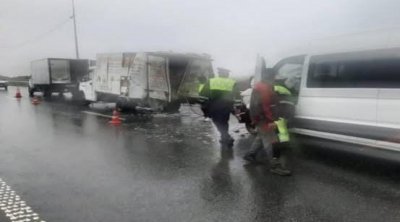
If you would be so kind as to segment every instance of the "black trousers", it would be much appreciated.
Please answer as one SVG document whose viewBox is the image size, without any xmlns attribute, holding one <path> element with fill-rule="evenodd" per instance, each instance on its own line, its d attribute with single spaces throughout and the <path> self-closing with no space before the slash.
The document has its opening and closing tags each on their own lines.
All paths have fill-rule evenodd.
<svg viewBox="0 0 400 222">
<path fill-rule="evenodd" d="M 290 159 L 289 161 L 290 144 L 289 142 L 286 142 L 282 143 L 277 143 L 273 144 L 272 149 L 273 147 L 273 157 L 277 158 L 282 167 L 288 169 L 290 168 L 290 163 L 289 165 Z"/>
<path fill-rule="evenodd" d="M 209 113 L 210 117 L 217 128 L 221 135 L 221 141 L 226 142 L 224 141 L 228 141 L 232 139 L 230 135 L 229 134 L 229 119 L 233 104 L 231 102 L 221 101 L 216 101 L 209 104 Z"/>
<path fill-rule="evenodd" d="M 201 109 L 203 113 L 203 115 L 206 119 L 207 118 L 210 116 L 209 113 L 208 107 L 207 104 L 201 104 Z"/>
</svg>

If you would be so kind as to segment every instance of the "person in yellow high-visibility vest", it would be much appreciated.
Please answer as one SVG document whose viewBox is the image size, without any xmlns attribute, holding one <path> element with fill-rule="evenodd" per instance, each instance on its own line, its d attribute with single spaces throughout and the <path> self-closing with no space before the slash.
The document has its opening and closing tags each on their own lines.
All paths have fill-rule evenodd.
<svg viewBox="0 0 400 222">
<path fill-rule="evenodd" d="M 273 111 L 275 120 L 274 122 L 276 126 L 275 130 L 277 135 L 277 141 L 272 145 L 273 149 L 273 156 L 274 158 L 273 163 L 275 168 L 282 174 L 291 174 L 288 164 L 288 153 L 290 138 L 288 127 L 288 122 L 294 115 L 295 104 L 291 100 L 292 94 L 290 90 L 283 84 L 279 84 L 279 80 L 276 80 L 274 87 L 274 91 L 277 96 L 277 102 L 273 106 Z"/>
<path fill-rule="evenodd" d="M 204 120 L 205 121 L 209 121 L 209 117 L 208 106 L 208 101 L 206 100 L 202 100 L 198 103 L 200 103 L 202 112 L 203 112 Z M 198 79 L 199 82 L 198 87 L 198 92 L 199 96 L 201 95 L 204 89 L 204 87 L 207 82 L 207 81 L 206 77 L 202 76 L 199 76 Z"/>
<path fill-rule="evenodd" d="M 221 135 L 220 144 L 225 145 L 232 146 L 234 140 L 229 134 L 229 120 L 230 114 L 233 108 L 234 100 L 236 93 L 235 87 L 236 83 L 233 79 L 229 78 L 229 70 L 221 68 L 218 68 L 218 72 L 219 76 L 209 79 L 202 90 L 200 95 L 208 98 L 207 107 L 208 113 L 213 122 L 217 128 Z"/>
</svg>

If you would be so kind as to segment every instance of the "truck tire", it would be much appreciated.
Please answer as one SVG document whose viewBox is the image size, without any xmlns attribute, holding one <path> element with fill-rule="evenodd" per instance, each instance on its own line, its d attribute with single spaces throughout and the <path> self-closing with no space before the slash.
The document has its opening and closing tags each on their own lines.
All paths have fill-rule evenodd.
<svg viewBox="0 0 400 222">
<path fill-rule="evenodd" d="M 85 100 L 85 97 L 83 92 L 81 91 L 77 91 L 77 90 L 75 91 L 71 91 L 72 97 L 73 100 L 76 101 L 80 101 Z"/>
<path fill-rule="evenodd" d="M 8 91 L 8 86 L 5 86 L 5 91 Z"/>
<path fill-rule="evenodd" d="M 180 101 L 172 101 L 174 102 L 167 103 L 164 107 L 164 112 L 171 113 L 178 113 L 181 105 Z"/>
<path fill-rule="evenodd" d="M 29 98 L 30 96 L 31 98 L 34 97 L 34 92 L 35 92 L 34 88 L 28 87 Z"/>
<path fill-rule="evenodd" d="M 86 100 L 85 95 L 83 91 L 78 91 L 72 94 L 73 96 L 73 100 L 78 104 L 83 106 L 87 106 L 91 104 L 91 101 Z"/>
<path fill-rule="evenodd" d="M 133 103 L 129 101 L 130 100 L 124 97 L 119 97 L 116 102 L 116 109 L 121 112 L 128 113 L 128 112 L 131 113 L 136 114 L 137 112 L 136 108 L 136 104 Z"/>
<path fill-rule="evenodd" d="M 52 91 L 48 89 L 44 89 L 43 92 L 43 97 L 48 98 L 50 98 L 52 94 Z"/>
</svg>

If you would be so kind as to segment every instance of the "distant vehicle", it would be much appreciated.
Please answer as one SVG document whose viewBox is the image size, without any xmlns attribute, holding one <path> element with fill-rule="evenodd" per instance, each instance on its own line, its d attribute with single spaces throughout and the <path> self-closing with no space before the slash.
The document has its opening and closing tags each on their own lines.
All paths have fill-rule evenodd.
<svg viewBox="0 0 400 222">
<path fill-rule="evenodd" d="M 163 52 L 144 52 L 140 53 L 123 53 L 97 54 L 96 65 L 87 77 L 86 75 L 78 87 L 87 102 L 93 102 L 100 101 L 111 102 L 115 102 L 118 109 L 122 111 L 135 112 L 140 108 L 144 108 L 159 111 L 173 112 L 178 110 L 181 103 L 191 100 L 198 96 L 198 90 L 199 78 L 202 76 L 206 78 L 213 77 L 213 72 L 211 60 L 208 55 L 186 54 Z"/>
<path fill-rule="evenodd" d="M 32 98 L 35 92 L 43 92 L 44 97 L 49 97 L 54 92 L 62 93 L 67 92 L 71 92 L 74 98 L 78 99 L 84 95 L 79 94 L 78 85 L 79 80 L 89 72 L 89 68 L 91 61 L 86 59 L 74 59 L 52 58 L 44 58 L 46 59 L 36 60 L 31 62 L 31 77 L 29 81 L 29 94 Z"/>
<path fill-rule="evenodd" d="M 0 80 L 0 88 L 5 88 L 3 89 L 8 90 L 8 81 L 2 80 Z"/>
<path fill-rule="evenodd" d="M 322 53 L 303 56 L 295 56 L 281 60 L 274 68 L 275 78 L 286 84 L 298 97 L 297 101 L 293 132 L 304 135 L 343 142 L 400 151 L 400 48 L 386 48 L 370 50 Z"/>
</svg>

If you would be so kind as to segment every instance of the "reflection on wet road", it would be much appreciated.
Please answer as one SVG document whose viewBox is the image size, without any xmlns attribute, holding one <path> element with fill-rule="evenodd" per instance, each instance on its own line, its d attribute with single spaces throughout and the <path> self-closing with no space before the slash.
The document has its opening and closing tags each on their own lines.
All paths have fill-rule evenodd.
<svg viewBox="0 0 400 222">
<path fill-rule="evenodd" d="M 341 152 L 327 150 L 322 147 L 297 146 L 293 153 L 294 176 L 290 177 L 280 177 L 271 175 L 264 165 L 244 166 L 241 156 L 249 148 L 252 138 L 244 133 L 244 129 L 232 119 L 233 129 L 239 129 L 239 133 L 232 133 L 236 138 L 234 149 L 221 149 L 216 138 L 216 133 L 210 122 L 204 122 L 186 106 L 181 109 L 181 115 L 156 115 L 152 117 L 131 118 L 119 127 L 108 125 L 109 119 L 81 112 L 89 109 L 66 102 L 59 101 L 43 102 L 37 106 L 33 106 L 25 93 L 19 103 L 12 95 L 14 89 L 10 87 L 9 93 L 0 91 L 0 176 L 43 220 L 50 221 L 237 221 L 400 221 L 400 177 L 398 164 Z M 101 109 L 97 107 L 91 111 L 110 113 L 110 109 Z"/>
</svg>

